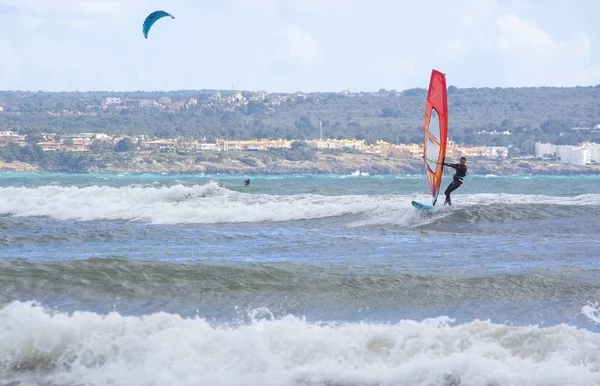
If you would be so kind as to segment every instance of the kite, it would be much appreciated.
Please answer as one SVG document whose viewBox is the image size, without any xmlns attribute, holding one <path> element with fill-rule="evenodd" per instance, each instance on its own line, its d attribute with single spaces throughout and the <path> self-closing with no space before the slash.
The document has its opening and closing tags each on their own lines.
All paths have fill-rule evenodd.
<svg viewBox="0 0 600 386">
<path fill-rule="evenodd" d="M 147 16 L 143 24 L 143 34 L 146 39 L 147 39 L 149 31 L 154 24 L 155 22 L 164 17 L 170 17 L 171 19 L 175 19 L 175 17 L 168 13 L 164 11 L 159 10 L 151 13 Z"/>
</svg>

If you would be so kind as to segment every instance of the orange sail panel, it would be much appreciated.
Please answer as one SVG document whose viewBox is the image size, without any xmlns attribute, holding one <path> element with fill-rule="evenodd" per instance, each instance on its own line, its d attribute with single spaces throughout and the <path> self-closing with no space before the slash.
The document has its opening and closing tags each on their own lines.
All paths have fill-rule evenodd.
<svg viewBox="0 0 600 386">
<path fill-rule="evenodd" d="M 432 70 L 426 103 L 424 122 L 424 151 L 425 169 L 432 197 L 432 205 L 435 205 L 439 192 L 442 179 L 444 157 L 445 159 L 447 141 L 448 127 L 448 115 L 447 92 L 445 75 L 436 70 Z"/>
</svg>

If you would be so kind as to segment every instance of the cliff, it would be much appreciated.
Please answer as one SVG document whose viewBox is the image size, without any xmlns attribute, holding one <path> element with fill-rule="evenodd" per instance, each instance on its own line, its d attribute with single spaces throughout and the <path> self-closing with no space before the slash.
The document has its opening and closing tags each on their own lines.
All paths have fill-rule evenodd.
<svg viewBox="0 0 600 386">
<path fill-rule="evenodd" d="M 0 172 L 39 172 L 40 168 L 39 166 L 17 161 L 13 162 L 5 162 L 0 159 Z"/>
<path fill-rule="evenodd" d="M 184 155 L 157 153 L 125 153 L 105 155 L 89 155 L 83 171 L 99 173 L 165 173 L 248 174 L 349 174 L 358 170 L 372 175 L 383 174 L 423 174 L 423 164 L 421 160 L 384 157 L 369 154 L 325 153 L 321 152 L 306 154 L 306 159 L 292 160 L 276 154 L 264 153 L 233 152 L 228 154 L 200 155 Z M 502 175 L 527 174 L 566 175 L 573 174 L 600 174 L 600 165 L 588 166 L 580 166 L 548 161 L 512 159 L 503 160 L 470 158 L 468 161 L 469 175 L 485 175 L 489 174 Z M 39 166 L 20 162 L 0 162 L 0 171 L 17 172 L 39 172 L 66 171 L 50 167 L 44 168 Z"/>
</svg>

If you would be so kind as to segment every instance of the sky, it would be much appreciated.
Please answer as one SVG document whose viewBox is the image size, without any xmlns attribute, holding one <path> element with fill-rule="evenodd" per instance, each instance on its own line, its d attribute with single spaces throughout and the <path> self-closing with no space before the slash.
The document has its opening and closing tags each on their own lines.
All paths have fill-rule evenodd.
<svg viewBox="0 0 600 386">
<path fill-rule="evenodd" d="M 600 84 L 600 1 L 594 0 L 0 0 L 0 90 L 59 91 L 137 91 L 210 89 L 279 92 L 320 92 L 398 90 L 427 87 L 431 70 L 435 68 L 446 74 L 448 84 L 461 88 L 474 87 L 584 86 Z M 176 19 L 163 18 L 153 26 L 147 40 L 142 36 L 142 22 L 154 10 L 165 10 Z"/>
</svg>

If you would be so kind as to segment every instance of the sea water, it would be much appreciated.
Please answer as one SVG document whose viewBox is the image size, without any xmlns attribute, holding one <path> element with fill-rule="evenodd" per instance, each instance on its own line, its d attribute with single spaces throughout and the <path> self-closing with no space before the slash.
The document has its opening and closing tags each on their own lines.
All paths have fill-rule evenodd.
<svg viewBox="0 0 600 386">
<path fill-rule="evenodd" d="M 463 186 L 453 193 L 453 205 L 429 214 L 411 207 L 411 200 L 430 202 L 425 176 L 299 175 L 250 175 L 251 184 L 244 187 L 245 176 L 209 175 L 182 175 L 24 174 L 0 174 L 0 385 L 460 385 L 599 385 L 600 377 L 600 176 L 468 176 Z"/>
</svg>

